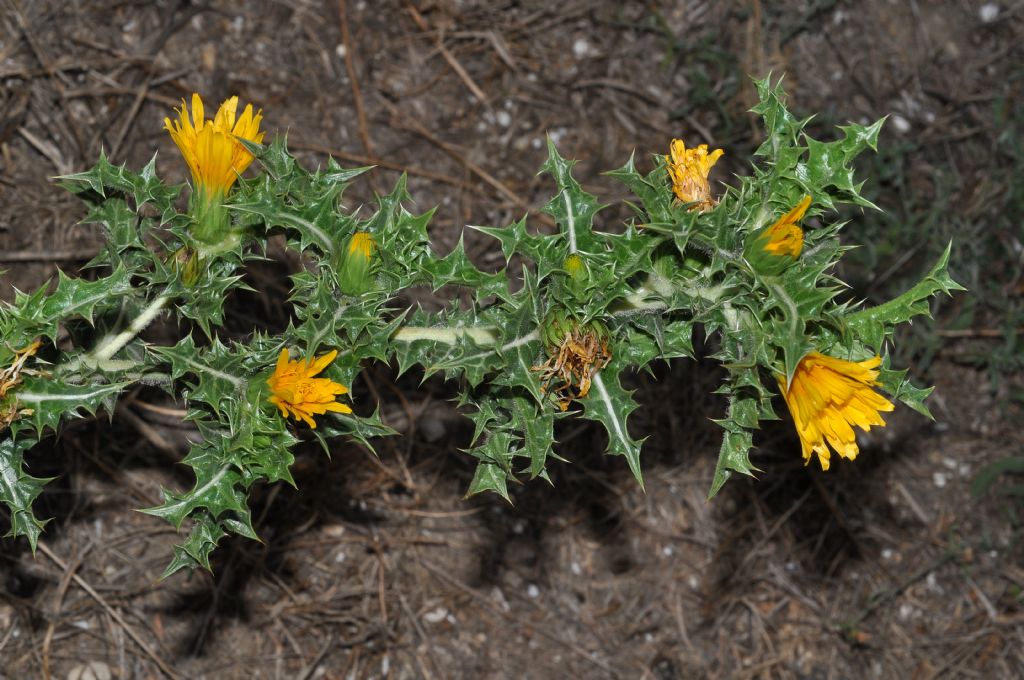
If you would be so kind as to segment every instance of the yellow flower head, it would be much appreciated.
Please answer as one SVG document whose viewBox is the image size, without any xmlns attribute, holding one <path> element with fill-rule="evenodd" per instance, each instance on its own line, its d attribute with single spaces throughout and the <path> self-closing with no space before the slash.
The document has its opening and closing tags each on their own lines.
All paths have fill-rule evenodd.
<svg viewBox="0 0 1024 680">
<path fill-rule="evenodd" d="M 252 105 L 248 104 L 240 116 L 235 117 L 239 98 L 235 95 L 223 102 L 212 121 L 205 119 L 203 102 L 198 94 L 192 94 L 191 121 L 188 109 L 184 100 L 178 114 L 179 120 L 172 122 L 169 117 L 164 120 L 165 127 L 180 150 L 190 168 L 194 183 L 199 191 L 214 194 L 225 195 L 237 178 L 255 158 L 235 137 L 258 143 L 262 141 L 264 133 L 258 130 L 263 112 L 257 111 L 254 115 Z"/>
<path fill-rule="evenodd" d="M 817 352 L 812 352 L 801 359 L 787 391 L 784 376 L 777 376 L 778 384 L 792 415 L 802 446 L 802 452 L 805 464 L 810 462 L 812 452 L 816 454 L 823 470 L 829 470 L 830 446 L 842 457 L 851 460 L 855 459 L 859 451 L 852 425 L 856 425 L 866 432 L 873 425 L 886 426 L 879 412 L 892 412 L 894 405 L 871 388 L 879 384 L 876 379 L 881 358 L 877 356 L 861 362 L 853 362 L 827 356 Z"/>
<path fill-rule="evenodd" d="M 762 237 L 763 250 L 772 255 L 787 255 L 795 258 L 800 255 L 803 245 L 803 231 L 798 223 L 802 219 L 811 203 L 812 199 L 809 194 L 802 199 L 800 203 L 789 212 L 783 216 L 765 231 Z"/>
<path fill-rule="evenodd" d="M 288 349 L 284 348 L 279 356 L 274 372 L 267 381 L 271 391 L 269 401 L 278 407 L 284 417 L 292 416 L 305 422 L 312 428 L 317 428 L 311 415 L 320 415 L 329 411 L 341 413 L 352 413 L 351 407 L 335 401 L 335 396 L 347 394 L 348 388 L 329 379 L 315 377 L 338 355 L 336 350 L 312 360 L 301 360 L 290 361 Z"/>
<path fill-rule="evenodd" d="M 665 158 L 672 183 L 673 192 L 679 200 L 685 203 L 696 203 L 689 210 L 708 211 L 718 203 L 712 198 L 708 178 L 711 169 L 724 152 L 722 149 L 717 149 L 709 154 L 707 145 L 703 144 L 687 150 L 684 142 L 679 139 L 673 139 L 670 146 L 670 154 Z"/>
</svg>

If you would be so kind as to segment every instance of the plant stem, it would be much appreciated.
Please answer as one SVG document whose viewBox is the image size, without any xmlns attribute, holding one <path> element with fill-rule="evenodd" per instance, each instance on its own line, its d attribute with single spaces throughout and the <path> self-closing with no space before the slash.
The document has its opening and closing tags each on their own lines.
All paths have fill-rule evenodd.
<svg viewBox="0 0 1024 680">
<path fill-rule="evenodd" d="M 123 331 L 105 336 L 94 348 L 91 352 L 81 355 L 66 365 L 64 371 L 74 371 L 82 366 L 95 367 L 101 367 L 115 354 L 146 328 L 166 305 L 172 297 L 168 294 L 164 293 L 154 299 Z"/>
<path fill-rule="evenodd" d="M 480 346 L 493 345 L 497 340 L 494 326 L 466 327 L 456 327 L 452 328 L 440 327 L 421 327 L 405 326 L 398 329 L 392 337 L 395 341 L 410 342 L 421 340 L 427 340 L 449 344 L 454 344 L 459 338 L 467 336 Z"/>
</svg>

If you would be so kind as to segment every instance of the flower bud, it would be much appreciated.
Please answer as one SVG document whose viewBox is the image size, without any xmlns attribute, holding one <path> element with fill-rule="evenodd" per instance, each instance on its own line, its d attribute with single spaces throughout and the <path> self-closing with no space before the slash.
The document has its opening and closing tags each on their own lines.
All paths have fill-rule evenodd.
<svg viewBox="0 0 1024 680">
<path fill-rule="evenodd" d="M 175 268 L 179 274 L 182 282 L 185 287 L 193 287 L 198 280 L 200 275 L 200 259 L 197 251 L 188 246 L 184 246 L 176 251 L 172 257 Z"/>
<path fill-rule="evenodd" d="M 565 258 L 562 268 L 568 276 L 568 285 L 571 291 L 578 294 L 583 292 L 590 280 L 590 272 L 585 260 L 578 254 L 574 253 Z"/>
<path fill-rule="evenodd" d="M 770 226 L 761 229 L 755 232 L 748 238 L 744 254 L 745 258 L 758 273 L 766 275 L 777 275 L 798 258 L 803 248 L 803 231 L 798 223 L 803 217 L 811 203 L 812 197 L 808 195 L 793 209 Z"/>
<path fill-rule="evenodd" d="M 372 288 L 373 276 L 371 269 L 377 248 L 377 244 L 373 236 L 366 232 L 356 232 L 350 236 L 343 246 L 338 273 L 338 282 L 342 292 L 354 296 L 363 294 Z"/>
</svg>

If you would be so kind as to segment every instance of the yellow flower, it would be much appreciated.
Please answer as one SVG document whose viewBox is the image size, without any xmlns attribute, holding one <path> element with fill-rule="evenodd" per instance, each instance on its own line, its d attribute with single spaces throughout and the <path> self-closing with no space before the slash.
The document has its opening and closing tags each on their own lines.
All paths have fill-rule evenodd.
<svg viewBox="0 0 1024 680">
<path fill-rule="evenodd" d="M 860 362 L 853 362 L 827 356 L 817 352 L 811 352 L 801 360 L 787 391 L 784 376 L 777 376 L 778 384 L 792 415 L 802 446 L 802 452 L 805 464 L 810 462 L 812 452 L 816 454 L 823 470 L 829 470 L 830 446 L 842 457 L 852 461 L 859 452 L 852 424 L 867 432 L 872 425 L 886 426 L 879 412 L 892 412 L 894 405 L 871 388 L 877 385 L 879 356 Z"/>
<path fill-rule="evenodd" d="M 301 360 L 290 361 L 288 349 L 284 348 L 279 356 L 274 372 L 267 381 L 272 393 L 268 400 L 279 408 L 284 417 L 292 416 L 305 422 L 312 428 L 317 428 L 311 415 L 320 415 L 329 411 L 341 413 L 352 413 L 351 407 L 335 401 L 335 396 L 347 394 L 348 388 L 329 379 L 315 377 L 338 355 L 336 350 L 313 360 Z"/>
<path fill-rule="evenodd" d="M 762 237 L 762 247 L 764 251 L 772 255 L 785 255 L 795 258 L 799 256 L 803 245 L 803 231 L 798 223 L 802 219 L 811 203 L 812 199 L 809 194 L 802 199 L 800 203 L 766 230 Z"/>
<path fill-rule="evenodd" d="M 670 146 L 670 155 L 665 157 L 674 193 L 679 200 L 685 203 L 696 203 L 690 209 L 704 211 L 712 209 L 718 202 L 711 197 L 708 176 L 712 168 L 723 153 L 723 149 L 717 149 L 709 154 L 707 145 L 703 144 L 687 150 L 684 142 L 679 139 L 673 139 Z"/>
<path fill-rule="evenodd" d="M 264 134 L 258 130 L 263 114 L 258 110 L 254 115 L 252 105 L 248 104 L 240 116 L 235 117 L 239 98 L 235 95 L 223 102 L 212 121 L 205 119 L 203 102 L 198 94 L 192 94 L 191 122 L 186 104 L 182 99 L 182 108 L 178 110 L 179 120 L 172 123 L 170 117 L 164 120 L 165 127 L 180 150 L 189 166 L 197 190 L 209 196 L 217 195 L 223 197 L 235 182 L 237 178 L 255 158 L 235 137 L 258 143 L 262 141 Z"/>
</svg>

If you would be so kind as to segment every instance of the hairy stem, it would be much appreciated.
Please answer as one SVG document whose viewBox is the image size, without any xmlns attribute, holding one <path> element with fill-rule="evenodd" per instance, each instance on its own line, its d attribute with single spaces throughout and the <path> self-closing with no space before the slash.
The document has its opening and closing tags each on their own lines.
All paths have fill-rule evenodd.
<svg viewBox="0 0 1024 680">
<path fill-rule="evenodd" d="M 67 365 L 64 371 L 73 371 L 83 366 L 102 368 L 114 355 L 147 327 L 163 309 L 172 297 L 166 293 L 157 297 L 122 331 L 105 336 L 94 348 L 91 352 L 81 355 Z"/>
<path fill-rule="evenodd" d="M 492 345 L 497 341 L 496 328 L 492 326 L 466 327 L 423 327 L 405 326 L 398 329 L 392 337 L 395 341 L 412 342 L 419 340 L 427 340 L 449 344 L 454 344 L 459 338 L 468 337 L 478 344 L 483 346 Z"/>
</svg>

